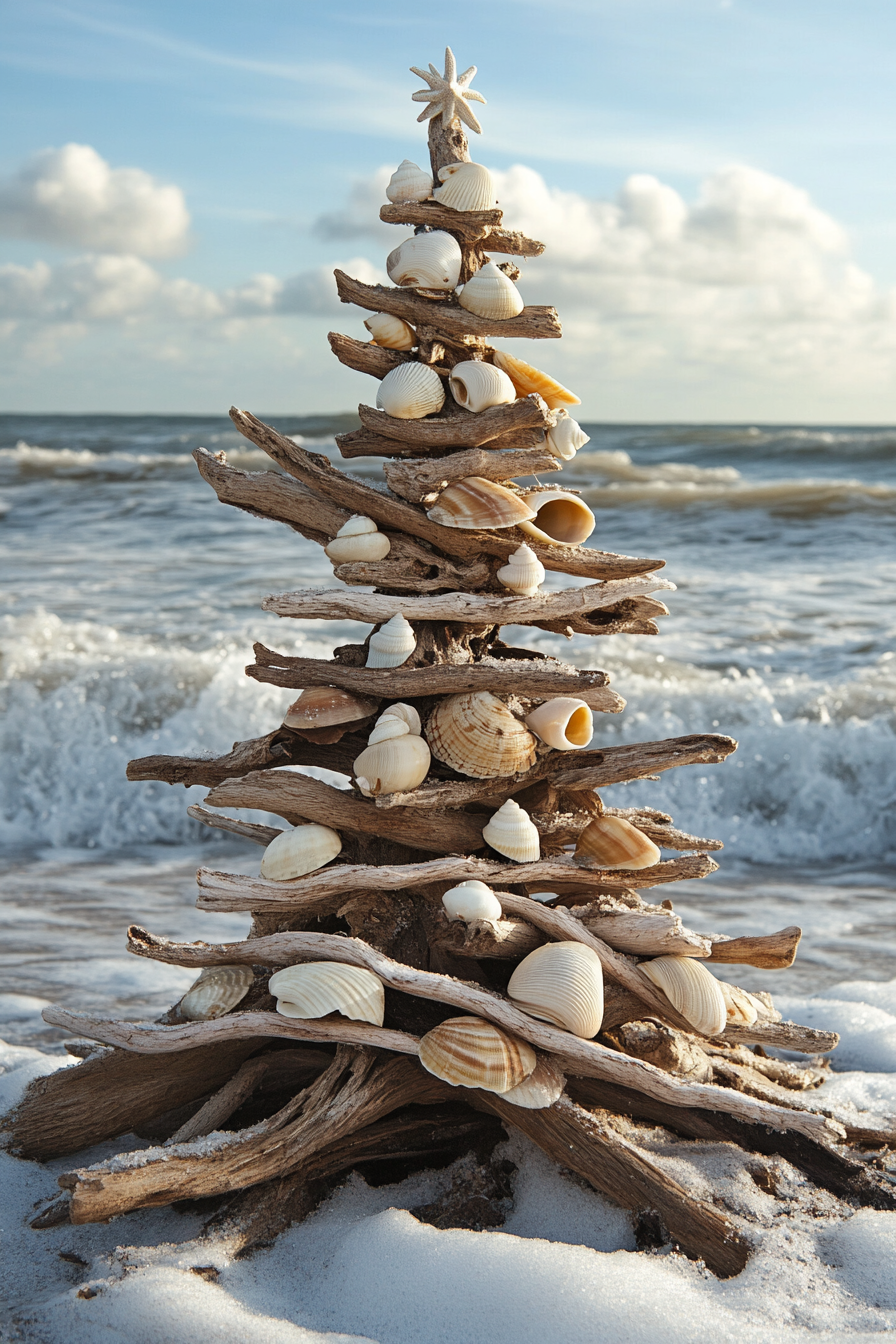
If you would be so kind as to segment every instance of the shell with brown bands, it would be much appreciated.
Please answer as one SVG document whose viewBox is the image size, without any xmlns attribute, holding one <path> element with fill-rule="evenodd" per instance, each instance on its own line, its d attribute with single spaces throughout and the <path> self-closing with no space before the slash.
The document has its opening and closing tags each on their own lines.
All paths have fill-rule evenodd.
<svg viewBox="0 0 896 1344">
<path fill-rule="evenodd" d="M 625 870 L 638 870 L 651 867 L 661 859 L 660 849 L 642 832 L 624 818 L 604 814 L 594 818 L 579 835 L 575 852 L 576 859 L 600 868 Z"/>
<path fill-rule="evenodd" d="M 520 1084 L 535 1070 L 537 1060 L 535 1052 L 527 1042 L 517 1039 L 488 1021 L 475 1017 L 449 1018 L 421 1038 L 419 1049 L 420 1062 L 427 1071 L 451 1085 L 477 1088 L 503 1095 Z"/>
<path fill-rule="evenodd" d="M 437 704 L 426 726 L 425 735 L 434 756 L 460 773 L 473 778 L 492 778 L 516 774 L 528 769 L 534 762 L 536 754 L 536 739 L 499 698 L 487 691 L 464 692 L 447 697 Z"/>
</svg>

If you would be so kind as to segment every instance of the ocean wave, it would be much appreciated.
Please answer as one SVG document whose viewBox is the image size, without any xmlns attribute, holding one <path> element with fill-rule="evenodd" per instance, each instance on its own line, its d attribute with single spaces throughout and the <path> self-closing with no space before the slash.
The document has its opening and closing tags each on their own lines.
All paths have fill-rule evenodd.
<svg viewBox="0 0 896 1344">
<path fill-rule="evenodd" d="M 659 442 L 669 447 L 683 446 L 692 449 L 730 449 L 745 448 L 754 453 L 766 450 L 821 453 L 836 455 L 882 456 L 891 453 L 896 446 L 896 429 L 892 426 L 860 427 L 800 427 L 794 426 L 666 425 L 660 426 L 626 427 L 625 431 L 630 440 L 640 446 L 654 446 Z M 585 424 L 585 429 L 597 433 L 605 431 L 606 426 Z"/>
<path fill-rule="evenodd" d="M 178 475 L 186 471 L 196 472 L 195 463 L 190 452 L 131 452 L 119 451 L 97 452 L 89 449 L 47 448 L 19 440 L 13 448 L 0 448 L 0 480 L 8 485 L 34 478 L 74 478 L 141 479 L 161 475 Z M 228 443 L 226 457 L 228 465 L 250 471 L 277 470 L 269 455 L 239 439 L 236 444 Z M 330 438 L 316 440 L 294 435 L 292 440 L 314 451 L 332 450 L 333 442 Z"/>
</svg>

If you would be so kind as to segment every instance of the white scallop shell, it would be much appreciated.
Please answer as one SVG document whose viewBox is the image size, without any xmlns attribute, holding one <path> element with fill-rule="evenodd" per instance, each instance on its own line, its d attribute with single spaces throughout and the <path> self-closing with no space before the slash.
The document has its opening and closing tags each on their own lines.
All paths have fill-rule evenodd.
<svg viewBox="0 0 896 1344">
<path fill-rule="evenodd" d="M 397 667 L 406 662 L 416 647 L 416 637 L 413 628 L 400 611 L 370 636 L 366 663 L 366 667 Z"/>
<path fill-rule="evenodd" d="M 481 165 L 470 162 L 453 162 L 440 167 L 438 175 L 442 185 L 432 192 L 433 197 L 442 205 L 460 211 L 483 211 L 493 209 L 497 203 L 493 178 L 488 169 Z"/>
<path fill-rule="evenodd" d="M 384 993 L 382 981 L 369 970 L 336 962 L 310 962 L 285 968 L 271 976 L 268 989 L 277 999 L 277 1011 L 289 1018 L 315 1019 L 337 1012 L 351 1020 L 368 1022 L 382 1027 L 384 1015 Z"/>
<path fill-rule="evenodd" d="M 537 1061 L 535 1069 L 523 1082 L 503 1094 L 503 1099 L 525 1109 L 544 1109 L 554 1104 L 562 1094 L 566 1083 L 564 1075 L 554 1060 L 548 1055 L 537 1053 Z"/>
<path fill-rule="evenodd" d="M 515 1004 L 530 1015 L 566 1029 L 575 1035 L 587 1039 L 594 1037 L 600 1029 L 603 1013 L 603 976 L 600 958 L 592 949 L 577 941 L 550 942 L 537 948 L 520 962 L 508 982 L 507 994 Z"/>
<path fill-rule="evenodd" d="M 461 307 L 474 314 L 490 320 L 501 321 L 517 316 L 524 308 L 524 301 L 512 280 L 493 262 L 489 262 L 480 268 L 463 287 L 457 299 Z"/>
<path fill-rule="evenodd" d="M 499 853 L 516 862 L 523 863 L 536 861 L 540 856 L 540 844 L 539 833 L 526 812 L 512 799 L 508 799 L 483 828 L 482 834 L 487 843 Z"/>
<path fill-rule="evenodd" d="M 215 1019 L 226 1013 L 243 999 L 252 985 L 254 977 L 251 967 L 243 965 L 221 965 L 204 969 L 199 977 L 183 996 L 178 1006 L 180 1015 L 194 1021 Z"/>
<path fill-rule="evenodd" d="M 544 567 L 529 546 L 524 543 L 510 555 L 506 564 L 497 570 L 496 577 L 503 586 L 520 595 L 533 597 L 546 577 Z"/>
<path fill-rule="evenodd" d="M 453 397 L 459 406 L 471 412 L 479 412 L 493 406 L 508 404 L 516 400 L 517 394 L 512 382 L 507 375 L 493 365 L 478 361 L 462 361 L 455 365 L 449 378 L 449 387 Z"/>
<path fill-rule="evenodd" d="M 526 717 L 526 724 L 545 744 L 557 750 L 568 750 L 587 747 L 593 735 L 593 713 L 585 701 L 572 697 L 555 697 L 539 706 Z"/>
<path fill-rule="evenodd" d="M 718 980 L 695 958 L 665 955 L 640 963 L 639 968 L 665 995 L 682 1016 L 701 1034 L 712 1037 L 720 1035 L 726 1026 L 727 1014 L 725 999 Z"/>
<path fill-rule="evenodd" d="M 406 322 L 397 316 L 386 313 L 374 313 L 363 322 L 370 333 L 374 343 L 381 348 L 409 351 L 418 344 L 415 330 Z"/>
<path fill-rule="evenodd" d="M 324 825 L 308 823 L 283 831 L 267 845 L 261 859 L 260 876 L 273 881 L 288 881 L 319 869 L 336 857 L 343 847 L 339 833 Z"/>
<path fill-rule="evenodd" d="M 590 437 L 582 430 L 580 425 L 564 409 L 556 410 L 556 424 L 546 432 L 546 448 L 556 456 L 564 460 L 571 460 L 579 449 L 590 441 Z"/>
<path fill-rule="evenodd" d="M 390 705 L 385 709 L 380 717 L 379 723 L 388 718 L 397 718 L 406 723 L 411 733 L 420 736 L 422 729 L 420 715 L 414 707 L 402 702 L 397 702 Z"/>
<path fill-rule="evenodd" d="M 542 542 L 550 544 L 577 546 L 589 537 L 594 530 L 595 518 L 588 506 L 577 496 L 563 491 L 543 490 L 529 493 L 522 497 L 536 513 L 536 517 L 519 524 L 524 530 Z"/>
<path fill-rule="evenodd" d="M 385 558 L 391 548 L 391 543 L 388 537 L 378 531 L 375 521 L 362 515 L 353 515 L 343 526 L 325 548 L 325 552 L 335 565 L 365 561 L 375 561 Z"/>
<path fill-rule="evenodd" d="M 445 390 L 441 377 L 430 367 L 416 361 L 399 365 L 388 372 L 379 384 L 376 399 L 376 406 L 391 416 L 402 419 L 418 419 L 441 410 L 445 400 Z"/>
<path fill-rule="evenodd" d="M 453 1085 L 478 1088 L 501 1094 L 516 1086 L 532 1073 L 537 1063 L 536 1053 L 529 1044 L 510 1035 L 490 1022 L 476 1017 L 449 1018 L 422 1037 L 419 1046 L 419 1061 L 427 1071 Z"/>
<path fill-rule="evenodd" d="M 386 195 L 390 202 L 397 204 L 427 200 L 433 193 L 433 179 L 428 172 L 406 158 L 392 175 L 386 189 Z"/>
<path fill-rule="evenodd" d="M 518 525 L 534 516 L 534 510 L 517 495 L 506 487 L 482 477 L 470 477 L 454 482 L 442 491 L 437 501 L 427 512 L 427 517 L 443 526 L 472 530 L 492 530 Z"/>
<path fill-rule="evenodd" d="M 391 252 L 386 261 L 386 269 L 391 280 L 398 286 L 436 290 L 453 290 L 458 283 L 462 264 L 462 255 L 460 247 L 455 238 L 447 232 L 439 230 L 412 235 Z"/>
<path fill-rule="evenodd" d="M 402 733 L 387 737 L 380 735 L 375 743 L 371 734 L 370 745 L 354 760 L 353 771 L 362 792 L 367 796 L 400 792 L 416 788 L 426 778 L 431 760 L 430 748 L 421 737 L 409 733 L 407 725 L 396 719 L 387 722 L 383 732 L 390 732 L 392 724 L 403 729 Z"/>
<path fill-rule="evenodd" d="M 494 922 L 501 918 L 502 908 L 499 900 L 485 883 L 477 880 L 471 880 L 462 883 L 445 892 L 442 897 L 442 903 L 449 920 L 458 921 L 484 920 Z"/>
</svg>

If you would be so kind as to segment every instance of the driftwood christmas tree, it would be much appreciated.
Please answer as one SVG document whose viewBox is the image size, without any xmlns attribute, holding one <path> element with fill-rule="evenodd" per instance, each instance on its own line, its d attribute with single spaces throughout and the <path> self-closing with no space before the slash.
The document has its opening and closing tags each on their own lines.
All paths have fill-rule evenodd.
<svg viewBox="0 0 896 1344">
<path fill-rule="evenodd" d="M 129 1131 L 159 1145 L 69 1174 L 34 1226 L 95 1221 L 143 1207 L 219 1196 L 215 1226 L 226 1225 L 245 1249 L 263 1243 L 314 1206 L 335 1176 L 357 1167 L 394 1173 L 472 1153 L 469 1197 L 486 1223 L 497 1177 L 483 1160 L 506 1129 L 519 1129 L 552 1157 L 724 1277 L 742 1269 L 754 1244 L 748 1225 L 684 1188 L 638 1140 L 648 1127 L 789 1160 L 807 1179 L 851 1203 L 896 1208 L 893 1190 L 848 1149 L 886 1141 L 808 1103 L 837 1036 L 782 1021 L 767 994 L 750 995 L 713 977 L 705 963 L 784 969 L 794 961 L 800 929 L 722 940 L 684 928 L 669 899 L 647 904 L 645 890 L 712 873 L 720 843 L 685 833 L 655 809 L 604 807 L 597 790 L 683 766 L 723 762 L 737 743 L 716 733 L 590 750 L 593 716 L 625 707 L 607 677 L 501 641 L 502 625 L 531 626 L 568 635 L 656 634 L 662 562 L 583 547 L 594 519 L 575 493 L 518 480 L 559 469 L 586 439 L 568 412 L 578 399 L 547 375 L 489 343 L 495 337 L 560 338 L 556 311 L 522 304 L 513 258 L 538 258 L 543 244 L 505 229 L 488 172 L 470 161 L 463 125 L 479 130 L 468 103 L 479 100 L 447 52 L 445 74 L 424 74 L 432 174 L 405 161 L 393 177 L 381 219 L 413 228 L 386 263 L 395 287 L 369 286 L 336 271 L 339 298 L 368 312 L 372 343 L 331 334 L 338 360 L 380 381 L 376 408 L 360 405 L 361 428 L 337 439 L 343 457 L 383 456 L 387 489 L 351 477 L 244 411 L 231 411 L 235 426 L 281 470 L 247 474 L 200 448 L 196 464 L 222 502 L 285 524 L 325 548 L 344 587 L 270 596 L 263 607 L 288 619 L 354 619 L 372 627 L 368 639 L 321 660 L 283 655 L 257 644 L 250 678 L 302 692 L 282 726 L 218 759 L 152 757 L 130 763 L 128 778 L 212 787 L 192 817 L 265 846 L 261 878 L 199 870 L 199 909 L 252 912 L 251 936 L 235 945 L 179 944 L 132 926 L 127 943 L 133 954 L 201 971 L 199 982 L 158 1024 L 101 1020 L 53 1008 L 45 1019 L 102 1045 L 82 1048 L 83 1063 L 35 1083 L 11 1120 L 14 1150 L 34 1159 L 70 1153 Z M 284 831 L 229 817 L 221 809 L 259 809 L 284 818 Z M 347 778 L 341 790 L 288 767 L 324 767 Z M 587 580 L 585 586 L 542 588 L 547 571 Z M 811 1057 L 802 1065 L 769 1056 L 773 1047 Z"/>
</svg>

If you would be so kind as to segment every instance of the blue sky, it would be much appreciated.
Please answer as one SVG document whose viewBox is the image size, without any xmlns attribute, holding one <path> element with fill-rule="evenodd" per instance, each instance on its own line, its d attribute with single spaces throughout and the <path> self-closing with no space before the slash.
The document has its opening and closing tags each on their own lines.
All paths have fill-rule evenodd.
<svg viewBox="0 0 896 1344">
<path fill-rule="evenodd" d="M 402 233 L 375 223 L 384 172 L 406 156 L 425 163 L 425 130 L 415 122 L 413 65 L 440 64 L 446 42 L 462 67 L 478 64 L 475 86 L 488 98 L 472 153 L 497 173 L 507 223 L 540 229 L 550 252 L 525 270 L 520 286 L 529 301 L 557 303 L 568 335 L 536 360 L 575 385 L 593 419 L 896 420 L 893 361 L 896 345 L 896 192 L 892 79 L 896 8 L 884 3 L 787 0 L 489 0 L 452 6 L 284 3 L 36 3 L 1 4 L 0 163 L 0 406 L 20 410 L 215 411 L 235 401 L 265 412 L 342 410 L 373 396 L 373 383 L 334 364 L 324 337 L 332 327 L 363 336 L 358 315 L 333 302 L 326 271 L 351 261 L 375 274 Z"/>
</svg>

